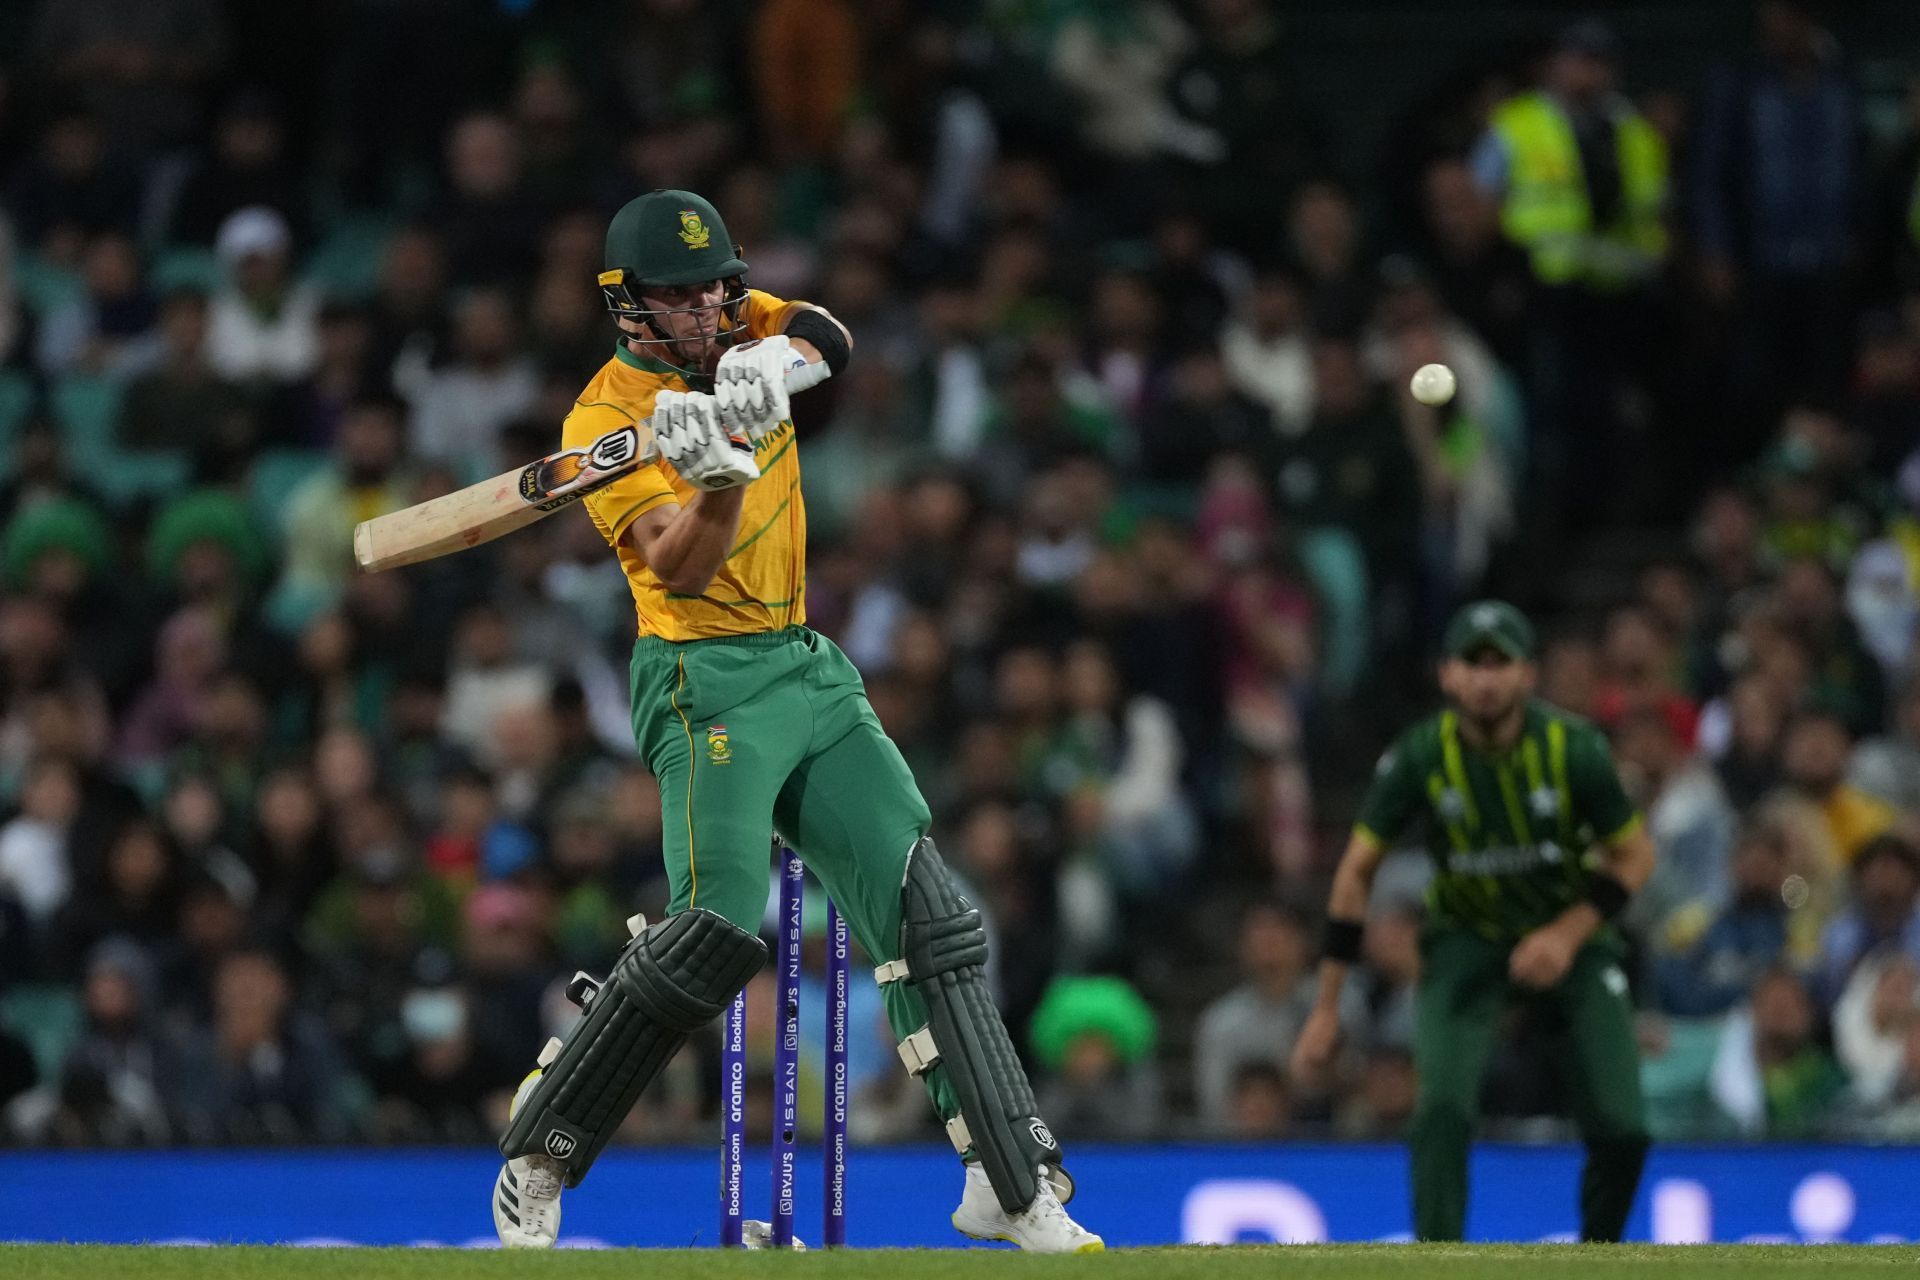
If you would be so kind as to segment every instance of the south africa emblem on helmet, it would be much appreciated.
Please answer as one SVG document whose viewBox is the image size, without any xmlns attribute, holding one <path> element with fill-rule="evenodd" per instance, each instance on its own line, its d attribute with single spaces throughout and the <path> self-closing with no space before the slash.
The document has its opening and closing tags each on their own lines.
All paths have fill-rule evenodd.
<svg viewBox="0 0 1920 1280">
<path fill-rule="evenodd" d="M 712 232 L 704 224 L 699 213 L 695 210 L 681 210 L 678 215 L 682 229 L 678 234 L 689 249 L 697 250 L 709 247 Z"/>
<path fill-rule="evenodd" d="M 732 758 L 727 728 L 723 725 L 717 724 L 708 726 L 707 735 L 707 746 L 710 763 L 717 765 L 725 765 L 730 763 Z"/>
</svg>

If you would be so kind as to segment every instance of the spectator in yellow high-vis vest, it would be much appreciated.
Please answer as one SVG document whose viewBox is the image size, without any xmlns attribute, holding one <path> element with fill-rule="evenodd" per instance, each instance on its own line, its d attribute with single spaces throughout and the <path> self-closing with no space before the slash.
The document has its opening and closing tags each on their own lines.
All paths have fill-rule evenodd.
<svg viewBox="0 0 1920 1280">
<path fill-rule="evenodd" d="M 1540 87 L 1498 104 L 1470 161 L 1476 183 L 1500 205 L 1503 233 L 1528 256 L 1534 287 L 1528 303 L 1528 348 L 1523 364 L 1529 399 L 1531 469 L 1522 519 L 1542 551 L 1601 522 L 1645 519 L 1662 505 L 1656 478 L 1622 465 L 1665 425 L 1651 421 L 1662 317 L 1656 287 L 1668 248 L 1663 216 L 1667 195 L 1667 155 L 1662 137 L 1616 88 L 1617 41 L 1609 28 L 1591 19 L 1562 31 L 1547 60 Z"/>
<path fill-rule="evenodd" d="M 1595 23 L 1581 23 L 1567 30 L 1555 45 L 1543 88 L 1507 99 L 1496 107 L 1472 161 L 1476 178 L 1502 205 L 1502 225 L 1508 237 L 1529 253 L 1536 280 L 1545 285 L 1579 285 L 1610 292 L 1641 285 L 1659 269 L 1668 245 L 1662 215 L 1667 196 L 1668 168 L 1665 142 L 1626 98 L 1614 91 L 1614 42 L 1611 32 Z"/>
</svg>

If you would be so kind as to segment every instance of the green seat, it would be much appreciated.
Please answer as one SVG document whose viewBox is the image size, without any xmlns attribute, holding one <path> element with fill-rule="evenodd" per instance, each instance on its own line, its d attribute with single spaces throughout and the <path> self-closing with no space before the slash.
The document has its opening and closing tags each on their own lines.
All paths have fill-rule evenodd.
<svg viewBox="0 0 1920 1280">
<path fill-rule="evenodd" d="M 103 470 L 118 455 L 117 430 L 123 396 L 123 386 L 109 379 L 80 373 L 61 379 L 52 390 L 50 401 L 52 415 L 62 428 L 62 440 L 69 468 L 86 469 L 90 479 L 95 472 Z"/>
<path fill-rule="evenodd" d="M 186 451 L 162 449 L 130 449 L 118 444 L 118 427 L 125 388 L 116 381 L 93 375 L 70 375 L 55 386 L 50 397 L 51 414 L 61 427 L 62 443 L 68 469 L 80 475 L 117 509 L 184 489 L 191 477 L 191 461 Z"/>
<path fill-rule="evenodd" d="M 329 454 L 318 449 L 273 448 L 262 451 L 250 465 L 247 481 L 247 495 L 249 508 L 262 528 L 270 532 L 277 543 L 284 539 L 288 502 L 309 477 L 329 464 Z"/>
<path fill-rule="evenodd" d="M 225 280 L 225 272 L 216 254 L 210 249 L 194 246 L 174 246 L 157 251 L 149 270 L 149 279 L 154 292 L 164 294 L 182 290 L 211 295 Z"/>
<path fill-rule="evenodd" d="M 1675 1018 L 1666 1023 L 1666 1048 L 1657 1056 L 1642 1056 L 1641 1079 L 1649 1128 L 1657 1141 L 1698 1140 L 1727 1137 L 1729 1125 L 1711 1096 L 1711 1077 L 1723 1032 L 1722 1018 L 1681 1019 Z"/>
<path fill-rule="evenodd" d="M 43 1082 L 57 1079 L 67 1057 L 83 1030 L 83 1012 L 77 994 L 69 987 L 48 983 L 22 983 L 0 993 L 0 1023 L 22 1039 L 31 1051 Z"/>
<path fill-rule="evenodd" d="M 33 411 L 36 390 L 31 379 L 20 373 L 0 370 L 0 469 L 10 465 L 12 449 L 15 439 Z"/>
<path fill-rule="evenodd" d="M 373 295 L 386 242 L 391 230 L 390 222 L 381 216 L 361 213 L 345 215 L 335 221 L 320 243 L 306 259 L 302 273 L 304 279 L 316 285 L 329 297 L 349 301 L 362 301 Z"/>
<path fill-rule="evenodd" d="M 1344 529 L 1324 526 L 1304 531 L 1299 538 L 1298 551 L 1302 564 L 1317 590 L 1325 613 L 1320 640 L 1322 649 L 1321 676 L 1326 691 L 1337 699 L 1353 692 L 1366 669 L 1371 645 L 1370 588 L 1364 554 L 1356 540 Z"/>
<path fill-rule="evenodd" d="M 21 302 L 35 317 L 43 317 L 78 299 L 85 291 L 84 283 L 77 273 L 28 253 L 20 255 L 15 263 L 15 279 Z"/>
<path fill-rule="evenodd" d="M 89 479 L 112 506 L 125 507 L 144 499 L 154 499 L 185 490 L 192 475 L 191 459 L 185 452 L 172 450 L 122 450 L 113 455 L 113 463 L 94 472 Z"/>
</svg>

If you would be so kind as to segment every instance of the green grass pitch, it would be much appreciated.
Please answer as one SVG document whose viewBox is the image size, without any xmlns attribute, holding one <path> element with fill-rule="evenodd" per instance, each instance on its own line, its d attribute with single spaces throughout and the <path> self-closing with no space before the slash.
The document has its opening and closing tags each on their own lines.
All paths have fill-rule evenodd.
<svg viewBox="0 0 1920 1280">
<path fill-rule="evenodd" d="M 0 1245 L 0 1276 L 25 1280 L 201 1280 L 465 1280 L 469 1277 L 520 1280 L 662 1280 L 749 1277 L 833 1277 L 857 1280 L 968 1280 L 972 1278 L 1094 1276 L 1119 1280 L 1270 1280 L 1428 1279 L 1595 1280 L 1692 1280 L 1772 1280 L 1789 1277 L 1890 1279 L 1920 1267 L 1920 1248 L 1900 1246 L 1600 1246 L 1442 1245 L 1258 1246 L 1116 1250 L 1088 1257 L 1046 1258 L 985 1249 L 942 1251 L 866 1250 L 795 1255 L 702 1251 L 566 1251 L 537 1255 L 449 1250 L 370 1249 L 180 1248 Z"/>
</svg>

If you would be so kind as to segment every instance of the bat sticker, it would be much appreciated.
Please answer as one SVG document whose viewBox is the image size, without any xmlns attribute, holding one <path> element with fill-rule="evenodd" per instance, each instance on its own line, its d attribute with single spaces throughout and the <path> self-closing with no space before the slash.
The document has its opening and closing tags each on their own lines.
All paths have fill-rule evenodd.
<svg viewBox="0 0 1920 1280">
<path fill-rule="evenodd" d="M 569 504 L 628 470 L 640 452 L 636 427 L 629 426 L 600 438 L 590 448 L 569 450 L 552 455 L 525 468 L 519 477 L 519 489 L 523 500 L 545 511 Z"/>
</svg>

